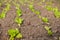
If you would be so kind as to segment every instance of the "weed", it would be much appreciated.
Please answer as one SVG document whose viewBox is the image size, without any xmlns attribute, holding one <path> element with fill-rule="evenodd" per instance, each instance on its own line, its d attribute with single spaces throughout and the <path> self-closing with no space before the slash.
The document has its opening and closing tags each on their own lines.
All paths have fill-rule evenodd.
<svg viewBox="0 0 60 40">
<path fill-rule="evenodd" d="M 10 34 L 10 39 L 8 40 L 14 40 L 15 36 L 17 38 L 22 38 L 22 34 L 18 32 L 20 31 L 16 28 L 17 29 L 9 29 L 8 32 L 9 36 Z"/>
<path fill-rule="evenodd" d="M 51 36 L 53 33 L 50 28 L 51 27 L 46 26 L 44 27 L 47 31 L 49 36 Z"/>
</svg>

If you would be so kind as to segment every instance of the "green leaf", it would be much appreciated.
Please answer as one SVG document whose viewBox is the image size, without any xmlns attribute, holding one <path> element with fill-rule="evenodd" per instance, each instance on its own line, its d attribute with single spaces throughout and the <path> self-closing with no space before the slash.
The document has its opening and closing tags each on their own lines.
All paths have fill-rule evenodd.
<svg viewBox="0 0 60 40">
<path fill-rule="evenodd" d="M 60 18 L 60 11 L 55 11 L 54 14 L 56 18 Z"/>
<path fill-rule="evenodd" d="M 54 33 L 50 30 L 48 32 L 49 37 L 50 36 Z"/>
<path fill-rule="evenodd" d="M 60 12 L 57 7 L 55 8 L 53 8 L 54 14 L 56 18 L 60 18 Z"/>
<path fill-rule="evenodd" d="M 7 3 L 6 6 L 7 4 L 6 9 L 5 7 L 3 11 L 7 12 L 10 8 L 10 4 Z"/>
<path fill-rule="evenodd" d="M 44 28 L 46 29 L 49 36 L 51 36 L 53 33 L 50 28 L 51 27 L 45 26 Z"/>
<path fill-rule="evenodd" d="M 22 11 L 20 9 L 17 9 L 16 13 L 17 11 L 17 16 L 21 16 L 22 15 Z"/>
<path fill-rule="evenodd" d="M 14 37 L 10 37 L 10 39 L 8 40 L 14 40 Z"/>
<path fill-rule="evenodd" d="M 54 9 L 50 6 L 46 6 L 45 8 L 49 11 L 52 11 Z"/>
<path fill-rule="evenodd" d="M 44 17 L 42 17 L 42 21 L 46 23 L 48 23 L 48 18 Z"/>
<path fill-rule="evenodd" d="M 14 40 L 15 37 L 20 38 L 22 38 L 22 34 L 18 32 L 20 31 L 16 28 L 17 29 L 9 29 L 8 32 L 9 36 L 10 34 L 10 39 L 8 40 Z"/>
<path fill-rule="evenodd" d="M 58 10 L 57 6 L 56 8 L 53 8 L 54 13 L 55 12 L 59 11 Z"/>
<path fill-rule="evenodd" d="M 6 14 L 5 13 L 1 13 L 3 14 L 0 14 L 0 18 L 5 18 Z"/>
<path fill-rule="evenodd" d="M 32 12 L 35 12 L 34 7 L 31 3 L 29 6 L 29 7 Z"/>
<path fill-rule="evenodd" d="M 42 14 L 38 11 L 36 11 L 34 12 L 38 15 Z"/>
<path fill-rule="evenodd" d="M 21 18 L 17 18 L 16 17 L 15 22 L 21 25 L 23 23 L 23 19 Z"/>
<path fill-rule="evenodd" d="M 31 3 L 29 6 L 30 9 L 34 9 L 34 7 Z"/>
<path fill-rule="evenodd" d="M 15 37 L 18 38 L 22 38 L 22 34 L 20 33 Z"/>
<path fill-rule="evenodd" d="M 50 27 L 46 26 L 44 27 L 47 31 L 50 30 Z"/>
<path fill-rule="evenodd" d="M 9 29 L 8 32 L 9 35 L 14 37 L 14 35 L 15 37 L 17 33 L 18 35 L 19 31 L 15 29 Z"/>
</svg>

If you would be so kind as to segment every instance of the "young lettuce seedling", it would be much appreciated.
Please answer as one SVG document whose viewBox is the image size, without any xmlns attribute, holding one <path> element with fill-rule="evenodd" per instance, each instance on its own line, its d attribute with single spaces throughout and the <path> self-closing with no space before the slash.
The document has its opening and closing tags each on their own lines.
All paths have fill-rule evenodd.
<svg viewBox="0 0 60 40">
<path fill-rule="evenodd" d="M 18 17 L 22 15 L 22 11 L 19 9 L 18 8 L 16 12 Z"/>
<path fill-rule="evenodd" d="M 29 6 L 29 7 L 32 12 L 35 12 L 34 7 L 31 3 Z"/>
<path fill-rule="evenodd" d="M 5 4 L 7 5 L 5 9 L 5 11 L 8 11 L 10 8 L 10 4 L 9 3 Z"/>
<path fill-rule="evenodd" d="M 48 11 L 52 11 L 53 10 L 51 6 L 47 6 L 45 7 Z"/>
<path fill-rule="evenodd" d="M 1 13 L 3 14 L 0 14 L 0 19 L 5 18 L 6 14 L 5 13 Z"/>
<path fill-rule="evenodd" d="M 41 17 L 41 18 L 43 22 L 48 23 L 49 19 L 48 21 L 48 18 L 44 17 Z"/>
<path fill-rule="evenodd" d="M 23 23 L 23 19 L 21 18 L 16 18 L 15 21 L 19 26 Z"/>
<path fill-rule="evenodd" d="M 22 35 L 17 28 L 15 29 L 9 29 L 8 32 L 9 36 L 10 34 L 10 39 L 8 40 L 14 40 L 15 36 L 17 38 L 22 38 Z"/>
<path fill-rule="evenodd" d="M 16 12 L 18 17 L 22 15 L 22 10 L 18 7 L 20 7 L 19 4 L 14 3 L 14 4 L 16 7 Z"/>
<path fill-rule="evenodd" d="M 60 18 L 60 12 L 57 7 L 53 8 L 50 6 L 46 6 L 46 9 L 50 11 L 53 11 L 56 18 Z"/>
<path fill-rule="evenodd" d="M 40 12 L 35 10 L 33 5 L 31 4 L 30 3 L 29 7 L 31 11 L 38 15 L 41 14 Z"/>
<path fill-rule="evenodd" d="M 53 7 L 53 12 L 59 11 L 57 7 L 55 7 L 54 9 Z"/>
<path fill-rule="evenodd" d="M 3 9 L 2 13 L 0 15 L 1 20 L 3 18 L 5 18 L 7 12 L 10 8 L 10 4 L 7 4 L 7 7 Z"/>
<path fill-rule="evenodd" d="M 56 18 L 60 18 L 60 12 L 57 7 L 55 8 L 53 8 L 54 14 L 56 17 Z"/>
<path fill-rule="evenodd" d="M 39 11 L 35 11 L 35 14 L 40 15 L 41 13 Z"/>
<path fill-rule="evenodd" d="M 56 18 L 60 18 L 60 11 L 55 11 L 54 14 Z"/>
<path fill-rule="evenodd" d="M 49 36 L 51 36 L 53 33 L 50 28 L 51 27 L 46 26 L 44 27 L 47 31 Z"/>
</svg>

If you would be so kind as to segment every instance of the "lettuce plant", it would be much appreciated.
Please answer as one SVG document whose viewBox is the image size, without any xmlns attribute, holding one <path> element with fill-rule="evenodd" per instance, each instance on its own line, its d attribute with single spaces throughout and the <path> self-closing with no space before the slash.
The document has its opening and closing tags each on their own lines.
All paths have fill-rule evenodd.
<svg viewBox="0 0 60 40">
<path fill-rule="evenodd" d="M 56 18 L 60 18 L 60 12 L 57 7 L 55 8 L 53 8 L 54 14 Z"/>
<path fill-rule="evenodd" d="M 40 11 L 35 11 L 35 14 L 40 15 L 41 14 Z"/>
<path fill-rule="evenodd" d="M 3 14 L 0 14 L 0 19 L 5 18 L 6 14 L 5 13 L 1 13 Z"/>
<path fill-rule="evenodd" d="M 50 28 L 51 27 L 45 26 L 44 28 L 46 29 L 49 36 L 51 36 L 53 33 Z"/>
<path fill-rule="evenodd" d="M 14 40 L 15 36 L 17 38 L 22 38 L 22 35 L 17 28 L 15 29 L 9 29 L 8 32 L 9 36 L 10 34 L 10 39 L 8 40 Z"/>
<path fill-rule="evenodd" d="M 15 18 L 15 22 L 20 26 L 23 22 L 23 19 L 21 18 L 17 18 L 19 17 Z"/>
<path fill-rule="evenodd" d="M 33 12 L 35 12 L 34 7 L 31 3 L 29 6 L 29 9 Z"/>
<path fill-rule="evenodd" d="M 7 4 L 6 8 L 3 9 L 1 14 L 0 15 L 1 20 L 3 18 L 5 18 L 7 12 L 10 8 L 10 4 L 7 3 L 6 6 Z"/>
<path fill-rule="evenodd" d="M 60 11 L 55 11 L 54 14 L 56 18 L 60 18 Z"/>
<path fill-rule="evenodd" d="M 53 8 L 50 6 L 46 6 L 45 8 L 49 11 L 53 11 L 56 18 L 60 18 L 60 12 L 57 7 Z"/>
<path fill-rule="evenodd" d="M 41 17 L 41 18 L 43 22 L 48 23 L 49 19 L 48 21 L 48 18 L 44 17 Z"/>
<path fill-rule="evenodd" d="M 45 8 L 49 11 L 52 11 L 54 9 L 50 6 L 46 6 Z"/>
<path fill-rule="evenodd" d="M 16 12 L 18 17 L 22 15 L 22 11 L 19 9 L 18 8 Z"/>
</svg>

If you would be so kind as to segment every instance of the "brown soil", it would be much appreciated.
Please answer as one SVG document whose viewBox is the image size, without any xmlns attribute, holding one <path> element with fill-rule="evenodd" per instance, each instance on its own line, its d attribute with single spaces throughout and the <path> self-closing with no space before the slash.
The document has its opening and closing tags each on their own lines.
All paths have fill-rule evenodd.
<svg viewBox="0 0 60 40">
<path fill-rule="evenodd" d="M 54 14 L 52 13 L 54 12 L 48 11 L 44 8 L 44 4 L 40 5 L 42 6 L 37 5 L 38 1 L 34 1 L 35 4 L 34 5 L 35 9 L 40 11 L 41 12 L 41 16 L 47 17 L 49 20 L 49 24 L 47 24 L 43 23 L 41 19 L 37 17 L 39 16 L 37 15 L 31 11 L 28 7 L 28 4 L 24 5 L 21 5 L 20 8 L 21 8 L 23 13 L 21 14 L 23 14 L 22 17 L 24 20 L 23 25 L 22 23 L 21 27 L 17 27 L 19 26 L 14 22 L 14 20 L 16 16 L 16 10 L 13 4 L 11 6 L 10 11 L 7 12 L 6 17 L 7 18 L 1 19 L 0 20 L 0 40 L 9 40 L 9 35 L 7 33 L 8 30 L 12 28 L 15 29 L 13 28 L 18 28 L 21 32 L 23 34 L 23 38 L 21 39 L 14 39 L 17 40 L 59 40 L 58 37 L 60 37 L 60 19 L 55 18 Z M 47 32 L 44 28 L 45 25 L 47 25 L 51 27 L 53 32 L 55 33 L 51 36 L 48 35 Z M 57 6 L 56 5 L 58 6 L 56 7 L 60 7 L 60 6 L 57 5 L 58 3 L 56 1 L 53 6 Z M 1 11 L 1 10 L 5 7 L 1 6 L 4 7 L 0 9 L 0 13 Z"/>
</svg>

